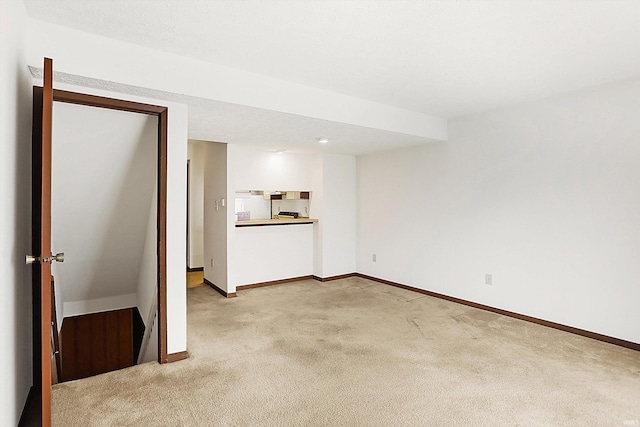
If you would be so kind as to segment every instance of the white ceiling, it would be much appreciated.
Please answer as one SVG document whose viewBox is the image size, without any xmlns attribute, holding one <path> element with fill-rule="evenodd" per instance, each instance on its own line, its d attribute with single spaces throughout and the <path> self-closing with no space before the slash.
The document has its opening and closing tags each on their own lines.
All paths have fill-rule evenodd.
<svg viewBox="0 0 640 427">
<path fill-rule="evenodd" d="M 195 140 L 239 143 L 270 151 L 283 150 L 302 153 L 325 153 L 357 155 L 403 147 L 420 145 L 434 141 L 428 138 L 307 117 L 240 105 L 128 85 L 60 72 L 54 72 L 55 82 L 60 83 L 155 99 L 164 100 L 189 105 L 188 128 L 189 138 Z M 33 77 L 38 80 L 42 80 L 42 68 L 30 67 Z M 317 138 L 330 135 L 330 142 L 326 144 L 317 144 Z"/>
<path fill-rule="evenodd" d="M 439 117 L 452 118 L 630 77 L 640 74 L 640 1 L 608 0 L 578 1 L 477 1 L 285 0 L 109 0 L 25 0 L 29 15 L 37 19 L 169 52 L 428 114 Z"/>
</svg>

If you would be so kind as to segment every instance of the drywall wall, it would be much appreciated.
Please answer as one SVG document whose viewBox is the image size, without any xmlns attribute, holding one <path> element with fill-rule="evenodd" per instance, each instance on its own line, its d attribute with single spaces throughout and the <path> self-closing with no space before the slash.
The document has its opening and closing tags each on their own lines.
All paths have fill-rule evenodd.
<svg viewBox="0 0 640 427">
<path fill-rule="evenodd" d="M 302 224 L 298 225 L 290 225 L 259 227 L 243 227 L 234 229 L 235 251 L 229 262 L 229 269 L 234 272 L 235 286 L 245 285 L 312 275 L 313 271 L 313 229 L 316 225 L 310 224 Z"/>
<path fill-rule="evenodd" d="M 17 426 L 32 380 L 32 331 L 31 288 L 32 266 L 25 265 L 25 255 L 31 253 L 31 143 L 32 92 L 30 76 L 26 64 L 26 33 L 27 15 L 21 0 L 0 1 L 0 174 L 0 237 L 0 279 L 3 283 L 0 287 L 0 341 L 5 347 L 0 362 L 0 425 Z"/>
<path fill-rule="evenodd" d="M 233 202 L 229 203 L 230 199 L 227 193 L 227 144 L 208 142 L 205 146 L 204 199 L 204 277 L 219 288 L 227 292 L 232 292 L 228 287 L 227 264 L 228 259 L 227 252 L 227 237 L 228 221 L 227 217 L 229 213 L 233 214 Z"/>
<path fill-rule="evenodd" d="M 166 106 L 168 110 L 167 163 L 167 222 L 166 226 L 167 234 L 166 252 L 167 256 L 166 276 L 167 290 L 167 345 L 168 353 L 176 353 L 186 350 L 186 288 L 185 265 L 186 243 L 185 235 L 186 225 L 186 173 L 187 151 L 187 109 L 185 105 L 125 94 L 115 93 L 89 88 L 84 88 L 66 84 L 54 83 L 55 88 L 155 105 Z M 54 58 L 54 70 L 56 62 Z"/>
<path fill-rule="evenodd" d="M 640 208 L 640 194 L 638 190 L 640 147 L 637 142 L 640 131 L 640 80 L 630 80 L 489 113 L 458 119 L 450 123 L 450 142 L 359 157 L 358 161 L 358 232 L 357 269 L 361 273 L 639 343 L 640 311 L 636 308 L 640 295 L 639 278 L 640 228 L 636 227 Z M 492 274 L 493 286 L 485 285 L 485 274 Z M 372 262 L 372 254 L 377 254 L 377 262 Z"/>
<path fill-rule="evenodd" d="M 322 219 L 324 210 L 323 171 L 323 160 L 321 155 L 314 159 L 309 171 L 311 175 L 312 191 L 312 203 L 310 203 L 310 217 L 320 219 L 314 228 L 314 238 L 313 243 L 314 247 L 313 270 L 313 275 L 317 277 L 323 277 L 323 245 L 322 234 L 324 223 Z"/>
<path fill-rule="evenodd" d="M 87 314 L 96 313 L 134 307 L 137 306 L 138 298 L 136 293 L 129 293 L 131 294 L 126 294 L 80 301 L 72 301 L 63 303 L 64 316 L 65 318 Z"/>
<path fill-rule="evenodd" d="M 311 167 L 317 155 L 285 152 L 280 154 L 256 148 L 239 145 L 236 148 L 235 174 L 236 190 L 262 190 L 307 191 L 311 189 Z"/>
<path fill-rule="evenodd" d="M 136 293 L 148 228 L 149 208 L 154 194 L 157 164 L 156 155 L 158 119 L 154 116 L 72 104 L 54 102 L 53 117 L 52 196 L 52 251 L 65 253 L 65 262 L 52 264 L 52 272 L 62 292 L 56 296 L 65 302 L 65 317 L 87 313 L 67 312 L 68 302 L 86 302 L 85 306 L 103 310 L 114 310 L 131 306 L 121 307 L 122 299 L 113 297 Z M 119 306 L 104 306 L 109 301 L 118 302 Z M 91 300 L 101 300 L 101 304 L 91 304 Z M 75 304 L 76 310 L 84 304 Z"/>
<path fill-rule="evenodd" d="M 189 246 L 189 252 L 188 267 L 193 268 L 204 267 L 204 174 L 205 154 L 204 152 L 205 142 L 189 140 L 188 144 L 189 176 Z"/>
<path fill-rule="evenodd" d="M 144 363 L 156 361 L 158 360 L 158 338 L 157 321 L 158 317 L 156 314 L 151 320 L 148 325 L 145 329 L 145 337 L 144 337 L 137 363 L 139 364 Z"/>
<path fill-rule="evenodd" d="M 136 304 L 145 326 L 141 347 L 138 359 L 138 363 L 159 359 L 158 348 L 158 332 L 157 328 L 158 308 L 158 285 L 157 252 L 158 252 L 157 241 L 157 171 L 155 177 L 155 182 L 152 199 L 150 204 L 147 224 L 145 245 L 142 256 L 136 292 Z"/>
<path fill-rule="evenodd" d="M 356 272 L 356 157 L 347 155 L 324 155 L 322 161 L 323 174 L 322 179 L 322 209 L 320 225 L 320 231 L 322 242 L 322 267 L 319 276 L 324 278 Z"/>
<path fill-rule="evenodd" d="M 187 136 L 188 126 L 186 106 L 154 100 L 148 100 L 145 102 L 168 106 L 167 182 L 167 197 L 166 208 L 167 222 L 166 229 L 167 241 L 166 253 L 167 267 L 166 276 L 167 298 L 167 347 L 168 353 L 174 353 L 186 351 L 187 342 L 186 309 L 186 282 L 185 267 L 186 241 L 185 237 L 186 223 L 186 172 L 187 150 Z"/>
<path fill-rule="evenodd" d="M 447 138 L 447 120 L 403 109 L 276 79 L 181 56 L 167 53 L 39 21 L 33 19 L 30 26 L 31 48 L 29 52 L 29 65 L 41 66 L 43 56 L 55 58 L 58 71 L 94 78 L 188 95 L 333 121 L 442 140 Z M 212 80 L 225 84 L 211 84 Z"/>
<path fill-rule="evenodd" d="M 158 297 L 157 290 L 158 286 L 157 259 L 157 171 L 154 177 L 154 185 L 151 200 L 148 208 L 148 212 L 144 248 L 142 254 L 141 261 L 136 289 L 136 304 L 143 321 L 147 329 L 151 328 L 153 320 L 156 314 Z"/>
</svg>

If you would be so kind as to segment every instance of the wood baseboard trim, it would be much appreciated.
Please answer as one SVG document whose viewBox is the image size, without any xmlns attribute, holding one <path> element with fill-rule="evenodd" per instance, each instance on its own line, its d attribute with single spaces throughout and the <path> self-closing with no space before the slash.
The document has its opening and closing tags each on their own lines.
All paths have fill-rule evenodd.
<svg viewBox="0 0 640 427">
<path fill-rule="evenodd" d="M 234 292 L 232 293 L 228 293 L 217 286 L 205 278 L 204 278 L 203 282 L 215 290 L 219 293 L 226 298 L 233 298 L 237 296 L 238 295 Z"/>
<path fill-rule="evenodd" d="M 313 279 L 317 281 L 324 282 L 332 281 L 337 280 L 353 277 L 357 277 L 359 275 L 356 273 L 348 273 L 350 274 L 345 274 L 341 275 L 326 277 L 313 276 Z"/>
<path fill-rule="evenodd" d="M 627 348 L 636 351 L 640 351 L 640 344 L 609 336 L 577 328 L 545 320 L 501 309 L 458 298 L 394 282 L 358 273 L 355 274 L 358 277 L 371 280 L 380 283 L 408 290 L 441 299 L 506 316 L 533 323 L 593 339 Z"/>
<path fill-rule="evenodd" d="M 187 272 L 202 272 L 204 271 L 204 267 L 187 267 Z"/>
<path fill-rule="evenodd" d="M 180 352 L 167 354 L 167 356 L 165 362 L 167 363 L 171 363 L 189 358 L 189 354 L 188 351 L 182 351 Z"/>
<path fill-rule="evenodd" d="M 237 291 L 268 286 L 288 283 L 298 281 L 305 280 L 309 280 L 315 277 L 310 275 L 308 276 L 303 276 L 285 279 L 276 280 L 272 281 L 256 283 L 255 284 L 241 285 L 236 287 Z"/>
</svg>

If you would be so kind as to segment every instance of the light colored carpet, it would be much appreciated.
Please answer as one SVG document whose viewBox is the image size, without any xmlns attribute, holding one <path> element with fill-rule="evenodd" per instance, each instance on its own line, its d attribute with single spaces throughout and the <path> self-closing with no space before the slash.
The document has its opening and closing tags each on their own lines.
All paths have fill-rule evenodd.
<svg viewBox="0 0 640 427">
<path fill-rule="evenodd" d="M 638 352 L 358 278 L 328 282 L 305 281 L 242 291 L 235 299 L 225 299 L 208 287 L 188 289 L 188 360 L 162 366 L 150 363 L 90 378 L 57 385 L 53 391 L 53 418 L 56 426 L 89 426 L 338 425 L 420 426 L 425 425 L 549 425 L 614 426 L 633 425 L 640 420 L 640 356 Z"/>
</svg>

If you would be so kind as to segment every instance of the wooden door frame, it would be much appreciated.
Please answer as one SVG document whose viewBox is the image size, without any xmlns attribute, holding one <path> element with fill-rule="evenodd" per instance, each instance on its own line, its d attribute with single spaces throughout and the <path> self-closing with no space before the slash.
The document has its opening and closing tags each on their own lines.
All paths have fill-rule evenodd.
<svg viewBox="0 0 640 427">
<path fill-rule="evenodd" d="M 191 168 L 190 159 L 187 159 L 187 163 L 186 192 L 186 237 L 186 271 L 189 272 L 190 270 L 190 258 L 191 252 L 190 248 L 191 238 L 190 234 L 191 228 L 191 222 L 190 213 L 191 207 L 190 208 L 191 198 L 190 194 L 191 180 Z"/>
<path fill-rule="evenodd" d="M 129 112 L 138 113 L 154 116 L 158 118 L 158 131 L 157 164 L 158 178 L 157 233 L 157 279 L 159 328 L 158 329 L 159 346 L 158 351 L 158 363 L 169 363 L 167 343 L 166 283 L 166 212 L 167 190 L 167 152 L 168 130 L 168 107 L 160 106 L 79 93 L 55 89 L 53 89 L 53 101 Z"/>
<path fill-rule="evenodd" d="M 168 107 L 85 94 L 53 89 L 53 101 L 144 114 L 158 117 L 157 177 L 158 181 L 157 214 L 157 279 L 158 335 L 158 363 L 167 363 L 185 358 L 184 352 L 176 354 L 168 354 L 167 337 L 166 245 L 167 235 L 166 223 L 168 140 Z M 39 280 L 41 273 L 37 267 L 34 272 L 32 300 L 33 314 L 33 384 L 34 398 L 46 389 L 50 389 L 51 383 L 44 378 L 50 378 L 50 373 L 43 372 L 41 362 L 44 352 L 43 325 L 49 325 L 50 321 L 41 318 L 41 286 Z M 40 198 L 35 196 L 42 191 L 40 184 L 40 168 L 43 160 L 41 154 L 34 148 L 32 157 L 33 189 L 32 206 L 33 246 L 34 250 L 40 249 L 40 237 L 42 233 L 38 211 L 40 210 Z M 43 131 L 42 121 L 43 101 L 43 87 L 33 86 L 33 129 L 32 140 L 35 148 L 40 144 Z M 41 420 L 50 419 L 50 408 L 37 408 L 41 411 Z M 47 345 L 46 351 L 50 350 Z"/>
</svg>

